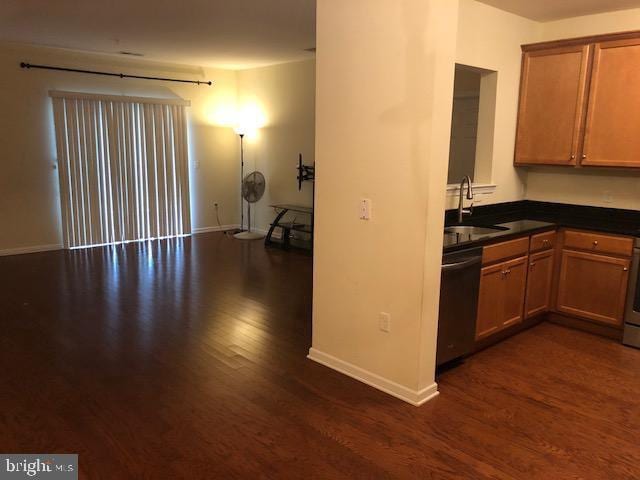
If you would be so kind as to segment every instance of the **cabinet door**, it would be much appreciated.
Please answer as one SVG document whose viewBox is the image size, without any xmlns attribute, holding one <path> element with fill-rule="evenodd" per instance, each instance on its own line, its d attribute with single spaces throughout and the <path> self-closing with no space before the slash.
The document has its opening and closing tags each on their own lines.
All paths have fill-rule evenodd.
<svg viewBox="0 0 640 480">
<path fill-rule="evenodd" d="M 618 326 L 622 325 L 628 280 L 630 260 L 626 259 L 577 251 L 563 250 L 562 257 L 558 290 L 557 311 L 611 325 Z"/>
<path fill-rule="evenodd" d="M 527 284 L 527 291 L 525 307 L 525 319 L 541 313 L 547 312 L 550 307 L 550 303 L 552 283 L 554 259 L 554 250 L 548 250 L 530 256 L 529 263 L 529 268 Z"/>
<path fill-rule="evenodd" d="M 527 276 L 528 257 L 522 257 L 505 263 L 504 301 L 502 323 L 502 327 L 504 328 L 522 321 L 525 300 Z"/>
<path fill-rule="evenodd" d="M 634 39 L 599 43 L 595 45 L 583 153 L 581 161 L 582 165 L 621 167 L 640 167 L 640 136 L 637 129 L 640 124 L 640 53 L 640 39 Z"/>
<path fill-rule="evenodd" d="M 520 258 L 483 268 L 481 272 L 478 306 L 478 311 L 476 323 L 476 339 L 486 337 L 522 320 L 526 287 L 527 267 L 527 257 Z"/>
<path fill-rule="evenodd" d="M 501 263 L 496 265 L 482 268 L 479 291 L 478 308 L 476 323 L 476 339 L 484 337 L 496 332 L 502 327 L 504 315 L 505 275 L 505 264 Z"/>
<path fill-rule="evenodd" d="M 586 85 L 590 46 L 572 46 L 538 51 L 525 52 L 523 57 L 516 145 L 515 150 L 515 164 L 531 164 L 576 165 L 584 115 Z"/>
</svg>

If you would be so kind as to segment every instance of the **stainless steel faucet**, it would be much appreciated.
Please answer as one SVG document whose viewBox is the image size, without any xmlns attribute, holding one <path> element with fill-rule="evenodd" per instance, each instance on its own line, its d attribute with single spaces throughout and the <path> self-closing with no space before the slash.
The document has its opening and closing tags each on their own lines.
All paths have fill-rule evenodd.
<svg viewBox="0 0 640 480">
<path fill-rule="evenodd" d="M 466 198 L 469 200 L 473 200 L 474 196 L 473 195 L 472 183 L 469 176 L 465 176 L 462 180 L 460 184 L 459 198 L 458 213 L 458 223 L 462 223 L 465 214 L 471 215 L 473 211 L 473 203 L 469 209 L 464 209 L 464 204 L 463 200 L 464 188 L 465 182 L 467 185 L 467 191 Z"/>
</svg>

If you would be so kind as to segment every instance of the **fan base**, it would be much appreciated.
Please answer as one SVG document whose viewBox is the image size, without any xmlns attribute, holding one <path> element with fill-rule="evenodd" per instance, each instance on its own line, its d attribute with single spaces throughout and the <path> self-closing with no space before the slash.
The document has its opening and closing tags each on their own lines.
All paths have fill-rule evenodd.
<svg viewBox="0 0 640 480">
<path fill-rule="evenodd" d="M 260 233 L 249 231 L 243 231 L 245 232 L 236 233 L 233 238 L 244 240 L 255 240 L 262 239 L 266 236 Z"/>
</svg>

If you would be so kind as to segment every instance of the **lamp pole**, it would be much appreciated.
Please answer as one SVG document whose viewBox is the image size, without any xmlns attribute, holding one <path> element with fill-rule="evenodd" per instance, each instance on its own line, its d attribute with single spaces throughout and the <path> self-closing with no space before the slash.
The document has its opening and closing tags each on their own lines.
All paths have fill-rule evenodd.
<svg viewBox="0 0 640 480">
<path fill-rule="evenodd" d="M 243 189 L 244 169 L 244 152 L 243 143 L 244 133 L 239 133 L 240 140 L 241 156 L 241 172 L 240 197 L 241 221 L 240 230 L 244 232 L 244 204 L 243 206 L 244 199 L 242 189 Z"/>
</svg>

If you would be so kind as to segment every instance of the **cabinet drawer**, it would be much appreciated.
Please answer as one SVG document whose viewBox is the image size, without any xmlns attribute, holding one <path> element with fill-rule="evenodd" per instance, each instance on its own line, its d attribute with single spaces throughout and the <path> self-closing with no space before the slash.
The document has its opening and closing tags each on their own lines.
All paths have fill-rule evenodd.
<svg viewBox="0 0 640 480">
<path fill-rule="evenodd" d="M 551 231 L 533 235 L 531 238 L 530 251 L 533 252 L 550 249 L 554 247 L 556 242 L 556 231 Z"/>
<path fill-rule="evenodd" d="M 529 246 L 529 237 L 524 237 L 496 244 L 493 245 L 485 246 L 483 250 L 483 257 L 482 261 L 483 265 L 491 264 L 492 263 L 503 260 L 516 257 L 524 256 L 528 254 Z"/>
<path fill-rule="evenodd" d="M 631 256 L 633 247 L 633 238 L 625 237 L 589 232 L 568 230 L 564 234 L 564 248 L 583 250 L 593 252 L 607 253 L 616 255 L 627 256 Z"/>
</svg>

